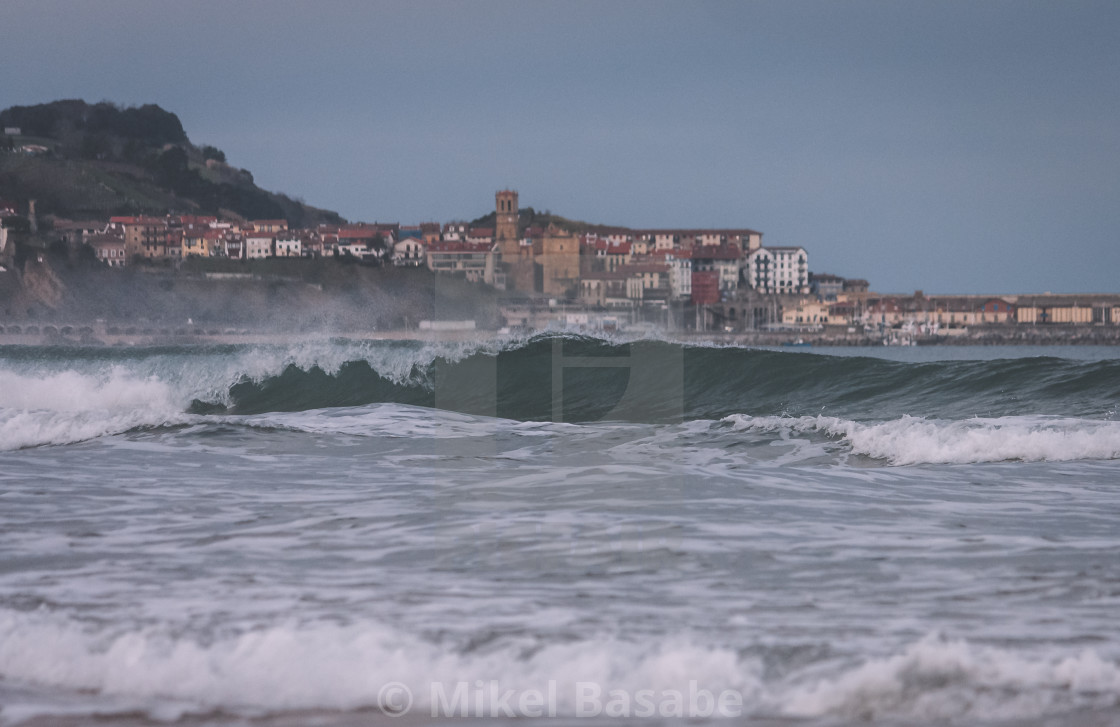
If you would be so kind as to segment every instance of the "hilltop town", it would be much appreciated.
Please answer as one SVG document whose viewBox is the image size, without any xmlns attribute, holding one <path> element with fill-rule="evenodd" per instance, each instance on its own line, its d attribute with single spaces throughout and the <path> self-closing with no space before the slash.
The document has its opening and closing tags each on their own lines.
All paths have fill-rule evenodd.
<svg viewBox="0 0 1120 727">
<path fill-rule="evenodd" d="M 270 328 L 325 324 L 359 332 L 398 330 L 536 330 L 555 327 L 587 331 L 664 330 L 770 343 L 812 341 L 846 344 L 943 342 L 958 340 L 997 342 L 1112 342 L 1120 339 L 1120 295 L 893 295 L 873 292 L 867 280 L 811 271 L 806 247 L 764 245 L 762 233 L 751 229 L 636 229 L 575 222 L 521 207 L 518 191 L 497 190 L 492 212 L 472 222 L 359 223 L 256 188 L 248 171 L 231 168 L 220 150 L 190 144 L 176 116 L 153 106 L 126 109 L 68 101 L 0 111 L 0 191 L 10 199 L 0 201 L 0 336 L 26 338 L 78 330 L 88 339 L 111 340 L 115 329 L 151 339 L 243 332 L 268 318 Z M 92 304 L 117 288 L 129 302 L 114 306 Z M 312 311 L 328 307 L 346 312 L 326 318 Z M 101 213 L 123 207 L 141 208 L 130 214 Z"/>
<path fill-rule="evenodd" d="M 652 328 L 719 335 L 747 335 L 761 342 L 825 339 L 837 343 L 911 343 L 970 339 L 1088 341 L 1112 340 L 1110 331 L 1120 322 L 1120 295 L 909 296 L 874 294 L 865 280 L 809 271 L 809 252 L 803 247 L 762 245 L 762 233 L 749 229 L 634 229 L 597 226 L 577 233 L 552 224 L 545 228 L 522 225 L 517 191 L 497 191 L 493 226 L 472 226 L 464 222 L 403 224 L 350 223 L 294 228 L 284 219 L 238 221 L 198 215 L 114 216 L 106 220 L 50 219 L 49 229 L 41 229 L 32 203 L 0 202 L 0 266 L 17 267 L 15 240 L 35 228 L 34 237 L 47 243 L 25 252 L 21 265 L 49 263 L 50 254 L 82 259 L 103 270 L 103 285 L 114 286 L 113 272 L 136 268 L 152 275 L 185 274 L 184 269 L 225 287 L 244 285 L 260 274 L 254 266 L 272 258 L 290 261 L 289 266 L 325 260 L 384 269 L 424 269 L 438 278 L 455 279 L 491 292 L 496 314 L 485 320 L 447 316 L 433 320 L 416 316 L 410 324 L 422 330 L 472 330 L 483 327 L 529 330 L 556 327 L 592 331 Z M 30 324 L 8 309 L 0 323 L 8 334 L 26 334 Z"/>
</svg>

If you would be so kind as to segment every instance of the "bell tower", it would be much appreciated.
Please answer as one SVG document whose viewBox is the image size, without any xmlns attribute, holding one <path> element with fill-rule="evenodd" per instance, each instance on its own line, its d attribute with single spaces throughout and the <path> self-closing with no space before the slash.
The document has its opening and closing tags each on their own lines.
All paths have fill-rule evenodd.
<svg viewBox="0 0 1120 727">
<path fill-rule="evenodd" d="M 500 252 L 505 260 L 514 260 L 519 253 L 520 244 L 519 235 L 518 192 L 509 190 L 504 190 L 496 192 L 496 211 L 495 238 L 498 243 Z"/>
</svg>

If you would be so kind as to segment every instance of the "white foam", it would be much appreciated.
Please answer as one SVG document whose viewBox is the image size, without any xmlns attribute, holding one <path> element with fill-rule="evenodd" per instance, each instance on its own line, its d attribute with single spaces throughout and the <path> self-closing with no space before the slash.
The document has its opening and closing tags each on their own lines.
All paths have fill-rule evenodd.
<svg viewBox="0 0 1120 727">
<path fill-rule="evenodd" d="M 257 629 L 205 642 L 176 634 L 170 629 L 147 628 L 119 633 L 102 632 L 49 614 L 0 612 L 0 679 L 73 691 L 86 690 L 108 698 L 149 699 L 151 710 L 168 700 L 231 710 L 355 709 L 379 706 L 381 687 L 392 682 L 406 685 L 414 697 L 414 709 L 429 712 L 435 687 L 450 696 L 458 684 L 496 683 L 502 690 L 554 692 L 558 714 L 574 713 L 578 682 L 601 684 L 604 690 L 674 689 L 687 693 L 691 681 L 716 692 L 730 690 L 753 697 L 759 690 L 758 664 L 741 664 L 733 650 L 696 646 L 679 639 L 649 647 L 603 639 L 531 649 L 528 641 L 477 654 L 458 654 L 379 624 L 339 625 L 331 623 L 289 624 Z"/>
<path fill-rule="evenodd" d="M 97 695 L 89 710 L 106 709 L 106 701 L 142 705 L 151 714 L 216 708 L 230 711 L 347 710 L 379 707 L 382 687 L 393 682 L 403 685 L 412 693 L 412 709 L 427 715 L 437 699 L 436 687 L 447 697 L 463 682 L 471 692 L 480 684 L 506 690 L 553 693 L 558 716 L 579 714 L 579 684 L 597 684 L 605 697 L 613 689 L 634 695 L 640 690 L 734 692 L 742 701 L 742 714 L 869 719 L 977 719 L 1008 720 L 1114 707 L 1120 697 L 1120 666 L 1089 649 L 1073 653 L 1013 651 L 930 635 L 898 653 L 845 666 L 831 662 L 814 664 L 788 676 L 765 679 L 761 662 L 740 656 L 734 648 L 697 645 L 681 634 L 642 644 L 592 636 L 577 642 L 539 647 L 529 639 L 497 641 L 485 650 L 463 654 L 376 623 L 291 623 L 199 640 L 170 627 L 112 631 L 67 620 L 51 613 L 0 612 L 0 678 L 12 684 Z"/>
<path fill-rule="evenodd" d="M 105 374 L 88 374 L 75 371 L 31 375 L 0 370 L 0 451 L 34 446 L 75 442 L 126 431 L 138 426 L 171 423 L 183 419 L 183 405 L 168 384 L 153 377 L 138 377 L 117 366 Z"/>
<path fill-rule="evenodd" d="M 870 660 L 839 675 L 788 689 L 782 697 L 783 711 L 790 716 L 805 717 L 836 716 L 866 720 L 882 718 L 932 720 L 970 719 L 993 720 L 1015 720 L 1088 708 L 1106 708 L 1114 706 L 1120 693 L 1120 666 L 1087 649 L 1076 654 L 1034 658 L 996 648 L 974 646 L 963 640 L 949 640 L 933 633 L 897 655 Z"/>
<path fill-rule="evenodd" d="M 978 418 L 959 421 L 938 420 L 907 416 L 885 422 L 864 423 L 832 417 L 753 417 L 745 415 L 733 415 L 723 420 L 742 430 L 816 432 L 840 438 L 850 445 L 852 452 L 886 460 L 898 465 L 921 464 L 998 462 L 1011 460 L 1032 461 L 1064 461 L 1120 458 L 1120 422 L 1066 418 L 1026 417 Z"/>
</svg>

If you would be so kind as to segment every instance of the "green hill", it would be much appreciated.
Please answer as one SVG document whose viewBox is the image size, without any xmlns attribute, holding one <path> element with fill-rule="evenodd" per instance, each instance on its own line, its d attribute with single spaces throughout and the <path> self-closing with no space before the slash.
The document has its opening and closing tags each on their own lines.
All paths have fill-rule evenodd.
<svg viewBox="0 0 1120 727">
<path fill-rule="evenodd" d="M 106 218 L 113 215 L 207 214 L 248 219 L 286 219 L 293 228 L 343 221 L 337 213 L 308 206 L 300 201 L 256 187 L 250 172 L 227 165 L 224 152 L 211 146 L 198 147 L 190 142 L 177 116 L 154 105 L 124 108 L 105 102 L 92 105 L 80 100 L 66 100 L 32 106 L 14 106 L 0 112 L 0 129 L 19 128 L 19 136 L 0 135 L 0 199 L 36 199 L 38 212 L 70 218 Z"/>
</svg>

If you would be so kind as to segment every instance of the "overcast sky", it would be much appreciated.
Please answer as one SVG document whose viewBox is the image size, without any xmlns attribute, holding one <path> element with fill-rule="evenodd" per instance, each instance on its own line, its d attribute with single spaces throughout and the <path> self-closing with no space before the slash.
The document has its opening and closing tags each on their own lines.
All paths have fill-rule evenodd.
<svg viewBox="0 0 1120 727">
<path fill-rule="evenodd" d="M 640 227 L 748 227 L 763 232 L 764 245 L 804 245 L 813 271 L 868 278 L 880 292 L 1120 292 L 1120 2 L 989 1 L 559 2 L 505 1 L 435 2 L 168 2 L 149 0 L 5 0 L 0 11 L 0 107 L 74 98 L 131 105 L 156 103 L 179 116 L 191 140 L 225 149 L 230 163 L 251 170 L 259 184 L 359 220 L 411 223 L 475 218 L 491 210 L 496 189 L 517 188 L 521 204 L 592 222 Z"/>
</svg>

